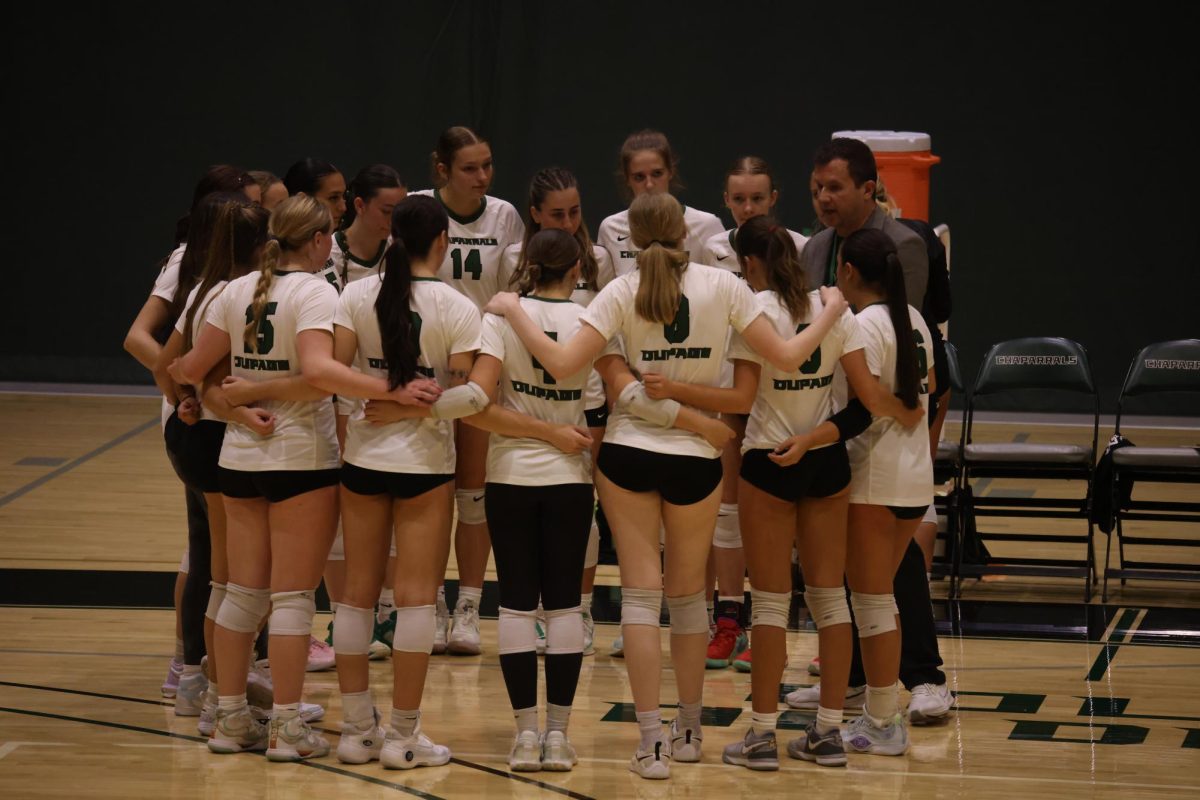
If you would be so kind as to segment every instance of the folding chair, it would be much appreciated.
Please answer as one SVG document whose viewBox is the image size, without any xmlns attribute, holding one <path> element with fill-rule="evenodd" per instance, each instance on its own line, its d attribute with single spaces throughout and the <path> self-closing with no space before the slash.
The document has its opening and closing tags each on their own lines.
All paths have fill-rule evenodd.
<svg viewBox="0 0 1200 800">
<path fill-rule="evenodd" d="M 947 530 L 945 535 L 947 542 L 946 554 L 952 556 L 958 509 L 957 503 L 960 492 L 962 440 L 961 435 L 954 440 L 940 439 L 937 445 L 933 466 L 934 482 L 937 487 L 953 480 L 952 491 L 944 497 L 935 495 L 934 503 L 947 520 Z M 944 342 L 950 388 L 953 393 L 962 394 L 964 390 L 956 347 L 951 342 Z M 954 594 L 955 578 L 952 568 L 952 559 L 939 560 L 935 558 L 931 573 L 934 577 L 948 577 L 950 581 L 950 594 Z"/>
<path fill-rule="evenodd" d="M 1112 483 L 1097 490 L 1111 492 L 1116 521 L 1115 534 L 1117 540 L 1120 568 L 1110 568 L 1112 533 L 1107 540 L 1102 599 L 1107 601 L 1109 577 L 1120 578 L 1123 587 L 1128 577 L 1156 580 L 1200 580 L 1200 565 L 1131 560 L 1126 558 L 1125 545 L 1184 547 L 1200 547 L 1200 539 L 1159 537 L 1125 534 L 1122 523 L 1127 520 L 1163 522 L 1200 522 L 1200 501 L 1155 501 L 1130 499 L 1126 506 L 1120 487 L 1142 483 L 1177 483 L 1200 484 L 1200 444 L 1194 440 L 1190 446 L 1156 447 L 1129 445 L 1112 451 Z M 1200 338 L 1156 343 L 1142 349 L 1130 365 L 1118 401 L 1115 431 L 1119 435 L 1122 415 L 1129 400 L 1183 393 L 1200 394 Z"/>
<path fill-rule="evenodd" d="M 985 478 L 1016 478 L 1024 481 L 1073 480 L 1085 482 L 1083 497 L 1032 497 L 981 495 L 975 491 L 973 510 L 975 517 L 1081 518 L 1086 525 L 1086 535 L 979 531 L 983 541 L 1071 543 L 1085 545 L 1082 558 L 1047 558 L 1005 554 L 997 559 L 1003 563 L 962 564 L 962 534 L 966 527 L 965 509 L 960 516 L 954 570 L 961 577 L 1000 574 L 1066 577 L 1081 576 L 1085 578 L 1084 599 L 1089 601 L 1096 578 L 1094 564 L 1094 527 L 1090 519 L 1094 473 L 1098 440 L 1099 400 L 1085 349 L 1076 342 L 1057 337 L 1035 337 L 1005 341 L 992 346 L 983 360 L 974 386 L 969 390 L 963 440 L 961 486 L 973 489 L 973 482 Z M 1007 400 L 1027 400 L 1035 393 L 1040 396 L 1047 392 L 1089 399 L 1093 420 L 1091 444 L 995 443 L 973 443 L 974 423 L 980 400 L 1005 395 Z"/>
</svg>

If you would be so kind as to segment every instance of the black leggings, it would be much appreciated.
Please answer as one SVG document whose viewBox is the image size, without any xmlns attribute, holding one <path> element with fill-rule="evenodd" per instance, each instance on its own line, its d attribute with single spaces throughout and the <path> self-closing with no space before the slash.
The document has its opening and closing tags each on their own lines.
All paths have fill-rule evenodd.
<svg viewBox="0 0 1200 800">
<path fill-rule="evenodd" d="M 209 529 L 207 504 L 203 493 L 198 489 L 185 484 L 188 536 L 188 570 L 179 613 L 184 645 L 184 664 L 199 665 L 206 652 L 204 637 L 204 620 L 210 593 L 211 569 L 211 542 Z M 182 482 L 184 472 L 175 453 L 168 447 L 167 451 L 168 457 Z"/>
<path fill-rule="evenodd" d="M 579 483 L 537 486 L 486 483 L 485 506 L 497 571 L 501 606 L 516 611 L 535 611 L 540 600 L 547 611 L 577 607 L 580 602 L 580 587 L 594 504 L 592 485 Z M 513 709 L 523 709 L 537 706 L 537 655 L 533 651 L 500 655 L 502 671 Z M 548 654 L 545 658 L 547 702 L 555 705 L 572 706 L 582 660 L 582 653 Z"/>
</svg>

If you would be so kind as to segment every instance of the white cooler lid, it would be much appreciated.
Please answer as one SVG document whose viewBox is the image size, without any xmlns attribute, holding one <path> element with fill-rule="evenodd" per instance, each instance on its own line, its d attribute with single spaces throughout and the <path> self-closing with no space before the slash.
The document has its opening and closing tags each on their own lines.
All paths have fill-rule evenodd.
<svg viewBox="0 0 1200 800">
<path fill-rule="evenodd" d="M 864 130 L 845 130 L 832 133 L 832 138 L 850 138 L 862 141 L 868 145 L 873 152 L 919 152 L 931 150 L 931 138 L 929 134 L 920 132 Z"/>
</svg>

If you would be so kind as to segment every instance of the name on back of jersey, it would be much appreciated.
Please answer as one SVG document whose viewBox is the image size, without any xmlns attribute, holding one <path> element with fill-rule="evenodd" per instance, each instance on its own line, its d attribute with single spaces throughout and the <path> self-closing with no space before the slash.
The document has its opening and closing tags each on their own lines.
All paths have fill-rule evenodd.
<svg viewBox="0 0 1200 800">
<path fill-rule="evenodd" d="M 471 237 L 455 237 L 453 236 L 448 238 L 450 244 L 472 245 L 483 246 L 498 246 L 499 242 L 496 238 L 486 237 L 475 238 Z"/>
<path fill-rule="evenodd" d="M 373 369 L 377 369 L 385 372 L 388 370 L 387 361 L 382 358 L 372 358 L 368 357 L 368 366 Z M 435 375 L 433 368 L 417 365 L 416 368 L 416 373 L 423 377 L 434 379 Z"/>
<path fill-rule="evenodd" d="M 833 373 L 822 377 L 794 379 L 773 379 L 773 389 L 779 391 L 797 391 L 811 389 L 824 388 L 830 385 L 833 380 Z"/>
<path fill-rule="evenodd" d="M 582 389 L 555 389 L 527 383 L 523 381 L 511 380 L 511 386 L 515 392 L 550 401 L 577 401 L 582 399 Z"/>
<path fill-rule="evenodd" d="M 641 350 L 641 359 L 645 361 L 663 361 L 673 359 L 706 359 L 711 357 L 712 347 L 674 347 L 665 349 L 651 350 Z"/>
<path fill-rule="evenodd" d="M 274 371 L 290 371 L 289 359 L 263 359 L 240 356 L 234 356 L 234 367 L 247 370 Z"/>
</svg>

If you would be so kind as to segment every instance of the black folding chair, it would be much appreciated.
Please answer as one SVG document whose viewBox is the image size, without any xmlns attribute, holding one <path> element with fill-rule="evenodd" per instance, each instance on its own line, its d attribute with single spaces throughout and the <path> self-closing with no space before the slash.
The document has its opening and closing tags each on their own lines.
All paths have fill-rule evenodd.
<svg viewBox="0 0 1200 800">
<path fill-rule="evenodd" d="M 952 597 L 955 589 L 955 576 L 952 569 L 955 537 L 957 526 L 961 467 L 962 439 L 961 435 L 954 440 L 943 439 L 938 442 L 933 464 L 934 484 L 939 486 L 953 480 L 952 491 L 944 497 L 935 494 L 934 504 L 947 520 L 946 540 L 947 544 L 946 554 L 949 558 L 935 559 L 932 566 L 931 575 L 939 578 L 947 576 L 950 580 L 950 593 Z M 949 342 L 944 342 L 950 388 L 953 394 L 962 394 L 964 389 L 956 346 Z M 965 404 L 962 417 L 965 421 Z"/>
<path fill-rule="evenodd" d="M 961 577 L 1000 574 L 1063 577 L 1081 576 L 1085 579 L 1084 598 L 1089 601 L 1096 578 L 1094 564 L 1094 528 L 1090 518 L 1099 421 L 1099 400 L 1085 349 L 1071 340 L 1053 337 L 1035 337 L 1011 340 L 994 345 L 985 356 L 976 381 L 968 395 L 962 457 L 962 487 L 973 490 L 975 481 L 987 478 L 1013 478 L 1028 482 L 1043 480 L 1081 480 L 1086 488 L 1082 497 L 1032 497 L 981 495 L 975 491 L 972 505 L 974 517 L 1079 518 L 1086 523 L 1086 535 L 979 531 L 983 541 L 1071 543 L 1085 545 L 1083 558 L 1051 558 L 1005 555 L 996 559 L 1002 563 L 962 564 L 962 533 L 968 525 L 966 508 L 960 515 L 954 570 Z M 1003 394 L 1010 403 L 1049 393 L 1090 400 L 1093 421 L 1091 444 L 997 443 L 973 443 L 973 427 L 980 402 Z"/>
<path fill-rule="evenodd" d="M 1200 501 L 1159 501 L 1124 499 L 1123 488 L 1143 483 L 1177 483 L 1200 484 L 1200 442 L 1193 441 L 1190 445 L 1166 447 L 1128 445 L 1112 451 L 1112 480 L 1109 486 L 1097 489 L 1110 492 L 1116 521 L 1115 534 L 1118 545 L 1120 568 L 1110 568 L 1113 534 L 1109 535 L 1106 553 L 1102 599 L 1107 600 L 1109 577 L 1120 578 L 1123 587 L 1129 577 L 1153 580 L 1200 580 L 1200 565 L 1131 560 L 1126 557 L 1125 545 L 1184 547 L 1200 547 L 1200 539 L 1160 537 L 1125 534 L 1122 523 L 1128 520 L 1163 522 L 1200 522 Z M 1151 410 L 1154 400 L 1168 394 L 1200 394 L 1200 338 L 1155 343 L 1142 349 L 1130 365 L 1118 401 L 1115 432 L 1120 435 L 1121 418 L 1129 400 L 1137 398 L 1133 404 Z"/>
</svg>

